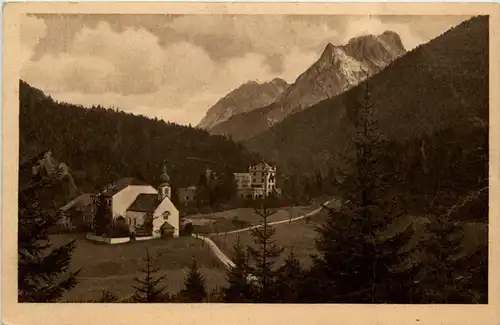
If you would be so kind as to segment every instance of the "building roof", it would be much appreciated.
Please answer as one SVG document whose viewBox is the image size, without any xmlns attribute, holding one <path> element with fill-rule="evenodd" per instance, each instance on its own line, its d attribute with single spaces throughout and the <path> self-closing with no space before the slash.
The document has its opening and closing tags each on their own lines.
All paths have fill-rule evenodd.
<svg viewBox="0 0 500 325">
<path fill-rule="evenodd" d="M 136 199 L 127 210 L 128 211 L 145 212 L 153 212 L 158 206 L 161 202 L 158 199 L 158 195 L 156 194 L 139 194 Z"/>
<path fill-rule="evenodd" d="M 250 169 L 265 169 L 263 170 L 270 169 L 274 169 L 274 167 L 268 164 L 268 163 L 264 161 L 252 166 L 250 166 Z"/>
<path fill-rule="evenodd" d="M 122 178 L 116 181 L 112 184 L 110 188 L 106 189 L 103 194 L 107 195 L 112 196 L 117 193 L 129 186 L 132 185 L 151 185 L 134 177 L 125 177 L 127 178 Z"/>
<path fill-rule="evenodd" d="M 196 191 L 197 189 L 197 187 L 195 186 L 187 186 L 189 187 L 181 188 L 177 189 L 177 192 L 184 191 Z"/>
<path fill-rule="evenodd" d="M 69 210 L 73 208 L 82 208 L 91 203 L 91 194 L 85 193 L 75 198 L 59 209 L 62 211 L 66 211 Z"/>
</svg>

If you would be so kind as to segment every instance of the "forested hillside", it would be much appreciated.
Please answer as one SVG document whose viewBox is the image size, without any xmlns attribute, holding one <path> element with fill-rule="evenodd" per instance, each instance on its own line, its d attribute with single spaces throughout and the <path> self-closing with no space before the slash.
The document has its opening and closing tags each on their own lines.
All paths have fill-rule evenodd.
<svg viewBox="0 0 500 325">
<path fill-rule="evenodd" d="M 175 187 L 197 184 L 201 172 L 207 166 L 202 162 L 194 160 L 185 160 L 186 157 L 196 157 L 226 164 L 244 171 L 249 164 L 259 160 L 258 155 L 253 154 L 240 145 L 222 136 L 213 136 L 200 129 L 168 123 L 162 120 L 148 118 L 101 107 L 86 108 L 70 104 L 56 102 L 41 91 L 20 80 L 20 160 L 28 159 L 50 149 L 55 159 L 68 165 L 79 191 L 95 190 L 120 177 L 137 177 L 153 184 L 157 184 L 161 171 L 162 162 L 166 159 L 168 171 Z M 216 165 L 208 165 L 212 169 L 221 169 Z"/>
</svg>

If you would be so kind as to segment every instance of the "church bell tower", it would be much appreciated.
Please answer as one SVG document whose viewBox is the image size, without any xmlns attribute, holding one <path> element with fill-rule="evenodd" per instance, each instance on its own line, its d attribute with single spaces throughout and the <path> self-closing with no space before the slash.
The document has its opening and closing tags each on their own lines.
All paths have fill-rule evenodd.
<svg viewBox="0 0 500 325">
<path fill-rule="evenodd" d="M 166 165 L 164 161 L 163 167 L 162 174 L 161 172 L 160 179 L 161 183 L 160 183 L 158 191 L 158 197 L 159 201 L 162 201 L 167 196 L 170 200 L 171 198 L 171 188 L 169 182 L 170 182 L 170 178 L 167 172 Z"/>
</svg>

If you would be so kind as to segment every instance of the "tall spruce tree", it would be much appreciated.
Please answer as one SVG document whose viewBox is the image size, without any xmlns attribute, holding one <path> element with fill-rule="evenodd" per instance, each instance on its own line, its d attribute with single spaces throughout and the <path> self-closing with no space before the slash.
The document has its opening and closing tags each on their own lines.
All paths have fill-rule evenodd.
<svg viewBox="0 0 500 325">
<path fill-rule="evenodd" d="M 98 194 L 95 199 L 94 216 L 94 230 L 97 235 L 105 234 L 109 231 L 112 224 L 112 219 L 111 212 L 108 205 L 106 196 L 102 194 Z"/>
<path fill-rule="evenodd" d="M 195 258 L 193 257 L 190 267 L 189 272 L 185 280 L 185 287 L 180 293 L 180 297 L 182 301 L 187 302 L 202 302 L 206 300 L 207 296 L 206 284 L 202 275 L 200 272 Z"/>
<path fill-rule="evenodd" d="M 31 182 L 25 188 L 20 184 L 18 200 L 18 302 L 56 302 L 63 296 L 64 292 L 71 290 L 77 283 L 77 276 L 81 270 L 73 272 L 69 271 L 71 256 L 75 248 L 75 240 L 56 248 L 52 248 L 48 231 L 57 224 L 59 218 L 55 212 L 55 208 L 48 207 L 40 198 L 44 191 L 49 189 L 60 180 L 61 174 L 57 172 L 51 175 L 43 175 L 39 174 L 33 175 Z M 20 165 L 20 172 L 31 167 L 32 162 Z"/>
<path fill-rule="evenodd" d="M 349 107 L 354 123 L 356 133 L 353 139 L 354 158 L 348 163 L 349 169 L 343 176 L 344 181 L 338 187 L 344 203 L 340 209 L 330 211 L 328 221 L 318 229 L 319 237 L 316 244 L 320 256 L 313 256 L 314 264 L 311 274 L 320 278 L 321 288 L 310 299 L 319 301 L 357 303 L 398 303 L 407 301 L 413 276 L 408 269 L 396 271 L 409 252 L 402 253 L 401 250 L 414 230 L 410 226 L 404 231 L 385 241 L 379 239 L 379 235 L 390 222 L 405 212 L 393 204 L 388 204 L 385 190 L 393 182 L 398 181 L 393 172 L 384 168 L 384 154 L 381 150 L 382 137 L 376 128 L 377 121 L 373 118 L 373 108 L 370 85 L 366 82 L 361 102 L 354 98 L 347 105 L 354 103 L 353 107 Z"/>
<path fill-rule="evenodd" d="M 300 301 L 301 297 L 301 291 L 304 279 L 304 273 L 300 261 L 296 257 L 293 248 L 289 253 L 284 263 L 277 271 L 277 281 L 278 301 L 282 303 L 296 303 Z"/>
<path fill-rule="evenodd" d="M 252 302 L 252 285 L 249 279 L 248 258 L 244 247 L 241 243 L 239 236 L 238 236 L 237 240 L 233 247 L 233 257 L 234 267 L 230 267 L 226 272 L 226 281 L 228 282 L 228 286 L 223 289 L 223 301 L 229 303 L 245 303 Z"/>
<path fill-rule="evenodd" d="M 419 243 L 419 248 L 426 253 L 426 265 L 419 280 L 420 294 L 420 303 L 463 303 L 461 296 L 461 289 L 457 279 L 466 275 L 460 272 L 464 267 L 456 267 L 460 264 L 461 260 L 457 258 L 462 249 L 463 231 L 462 227 L 442 216 L 432 217 L 427 226 L 428 239 Z"/>
<path fill-rule="evenodd" d="M 323 177 L 321 171 L 317 170 L 315 174 L 315 195 L 318 196 L 322 195 L 324 190 Z"/>
<path fill-rule="evenodd" d="M 483 245 L 472 255 L 462 261 L 462 265 L 459 265 L 460 269 L 466 270 L 465 274 L 461 275 L 459 280 L 461 297 L 460 298 L 459 303 L 471 303 L 488 304 L 488 249 L 487 245 Z"/>
<path fill-rule="evenodd" d="M 308 177 L 306 176 L 303 181 L 303 193 L 304 197 L 307 202 L 311 199 L 312 191 L 312 187 Z"/>
<path fill-rule="evenodd" d="M 254 239 L 256 246 L 248 246 L 248 252 L 254 264 L 249 267 L 251 275 L 256 278 L 256 293 L 255 298 L 256 302 L 267 303 L 277 301 L 276 276 L 276 269 L 275 264 L 276 260 L 281 254 L 283 249 L 277 246 L 273 237 L 275 233 L 275 229 L 269 225 L 268 218 L 274 213 L 268 209 L 266 200 L 264 200 L 260 209 L 256 209 L 256 213 L 261 216 L 262 222 L 260 227 L 252 228 L 250 232 Z"/>
<path fill-rule="evenodd" d="M 154 261 L 152 256 L 149 254 L 149 250 L 146 250 L 146 255 L 143 259 L 145 265 L 139 271 L 145 275 L 141 278 L 135 278 L 136 285 L 134 286 L 135 292 L 131 299 L 132 302 L 141 303 L 150 303 L 165 302 L 169 300 L 169 296 L 166 290 L 166 286 L 161 285 L 162 281 L 168 276 L 164 275 L 156 278 L 154 276 L 159 270 L 159 268 L 153 266 Z"/>
</svg>

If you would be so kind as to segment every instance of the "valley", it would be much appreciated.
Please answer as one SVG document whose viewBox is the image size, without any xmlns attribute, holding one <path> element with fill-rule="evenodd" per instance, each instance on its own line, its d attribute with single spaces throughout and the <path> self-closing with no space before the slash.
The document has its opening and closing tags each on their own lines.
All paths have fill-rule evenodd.
<svg viewBox="0 0 500 325">
<path fill-rule="evenodd" d="M 197 127 L 173 122 L 180 108 L 171 109 L 172 121 L 99 105 L 80 105 L 58 100 L 25 80 L 19 80 L 19 213 L 18 218 L 19 300 L 29 302 L 72 302 L 363 303 L 484 304 L 488 302 L 489 175 L 489 17 L 477 15 L 443 31 L 441 35 L 407 50 L 400 35 L 395 31 L 358 35 L 334 44 L 329 41 L 310 64 L 291 82 L 281 73 L 290 63 L 282 56 L 273 57 L 265 71 L 256 71 L 256 77 L 277 75 L 264 80 L 241 82 L 241 77 L 228 78 L 232 84 L 241 84 L 209 106 Z M 230 76 L 230 70 L 219 63 L 190 80 L 189 98 L 202 98 L 207 87 L 192 81 L 206 73 L 217 91 L 227 89 L 226 84 L 215 87 L 221 76 Z M 164 88 L 172 97 L 177 88 Z M 230 61 L 234 70 L 238 61 Z"/>
</svg>

